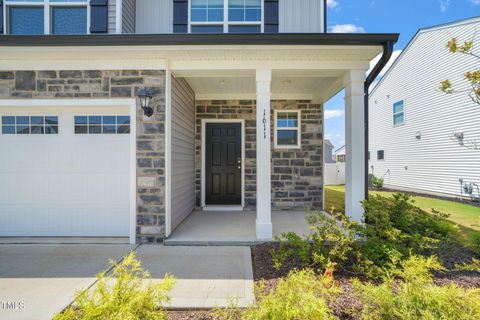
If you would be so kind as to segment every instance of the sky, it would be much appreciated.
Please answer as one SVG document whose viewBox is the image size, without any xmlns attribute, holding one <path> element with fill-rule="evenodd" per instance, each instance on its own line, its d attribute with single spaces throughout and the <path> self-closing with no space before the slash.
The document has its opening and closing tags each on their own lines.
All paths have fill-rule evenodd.
<svg viewBox="0 0 480 320">
<path fill-rule="evenodd" d="M 395 51 L 387 69 L 406 46 L 410 40 L 420 28 L 429 27 L 437 25 L 480 15 L 480 0 L 327 0 L 328 10 L 327 22 L 329 32 L 364 33 L 400 33 L 400 38 L 395 47 Z M 344 114 L 344 92 L 342 91 L 325 104 L 325 138 L 331 140 L 336 149 L 345 144 L 344 125 L 345 121 Z M 386 71 L 385 69 L 380 76 Z"/>
</svg>

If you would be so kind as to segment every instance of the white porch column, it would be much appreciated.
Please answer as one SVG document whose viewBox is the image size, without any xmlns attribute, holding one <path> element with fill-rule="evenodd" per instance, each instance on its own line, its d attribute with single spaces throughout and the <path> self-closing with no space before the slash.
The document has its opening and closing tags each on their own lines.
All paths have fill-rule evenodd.
<svg viewBox="0 0 480 320">
<path fill-rule="evenodd" d="M 256 194 L 256 207 L 257 211 L 256 222 L 256 235 L 258 239 L 272 239 L 271 206 L 271 154 L 270 103 L 270 96 L 271 70 L 265 69 L 256 70 L 257 103 L 256 108 L 256 125 L 257 129 L 256 142 L 256 179 L 257 183 Z"/>
<path fill-rule="evenodd" d="M 365 152 L 364 145 L 365 141 L 364 126 L 364 92 L 365 70 L 350 70 L 345 76 L 344 80 L 345 90 L 345 122 L 346 172 L 345 209 L 347 215 L 360 222 L 364 212 L 360 202 L 365 199 L 365 178 L 364 174 Z"/>
</svg>

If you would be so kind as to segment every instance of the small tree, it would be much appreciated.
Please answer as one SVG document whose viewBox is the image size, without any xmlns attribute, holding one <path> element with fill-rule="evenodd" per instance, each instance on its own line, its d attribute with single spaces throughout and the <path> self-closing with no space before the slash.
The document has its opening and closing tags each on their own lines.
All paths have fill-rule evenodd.
<svg viewBox="0 0 480 320">
<path fill-rule="evenodd" d="M 460 93 L 460 92 L 467 93 L 471 100 L 478 105 L 480 105 L 480 55 L 474 52 L 474 43 L 476 32 L 471 41 L 466 41 L 461 45 L 459 45 L 458 37 L 453 37 L 447 44 L 448 50 L 453 54 L 459 54 L 469 56 L 477 60 L 478 64 L 476 70 L 470 70 L 463 75 L 468 84 L 466 88 L 459 89 L 455 89 L 451 81 L 447 79 L 441 82 L 440 87 L 441 91 L 447 94 Z M 476 139 L 465 141 L 462 134 L 460 137 L 457 133 L 454 133 L 451 138 L 452 140 L 469 149 L 478 150 L 480 149 L 480 141 Z"/>
<path fill-rule="evenodd" d="M 474 41 L 466 41 L 461 45 L 459 45 L 457 37 L 453 37 L 447 44 L 448 50 L 453 54 L 457 54 L 457 53 L 475 58 L 479 64 L 477 70 L 472 70 L 465 73 L 464 76 L 465 80 L 468 82 L 469 86 L 465 89 L 457 90 L 459 89 L 454 89 L 453 85 L 449 79 L 445 80 L 441 82 L 440 89 L 443 92 L 447 94 L 452 94 L 456 92 L 466 92 L 474 103 L 480 105 L 480 56 L 474 52 Z"/>
</svg>

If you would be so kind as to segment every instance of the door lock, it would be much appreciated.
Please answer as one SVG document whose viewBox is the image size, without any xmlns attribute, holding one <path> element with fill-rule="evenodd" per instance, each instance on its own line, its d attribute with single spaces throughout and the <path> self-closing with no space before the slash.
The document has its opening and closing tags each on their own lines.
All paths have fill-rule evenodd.
<svg viewBox="0 0 480 320">
<path fill-rule="evenodd" d="M 241 158 L 237 158 L 237 161 L 238 167 L 236 168 L 241 169 L 242 159 Z"/>
</svg>

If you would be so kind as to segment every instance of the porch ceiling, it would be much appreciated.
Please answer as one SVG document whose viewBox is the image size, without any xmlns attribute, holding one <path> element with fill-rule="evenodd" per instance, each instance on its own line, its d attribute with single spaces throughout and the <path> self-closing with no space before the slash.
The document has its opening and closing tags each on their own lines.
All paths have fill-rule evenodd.
<svg viewBox="0 0 480 320">
<path fill-rule="evenodd" d="M 321 102 L 325 101 L 343 88 L 342 78 L 345 70 L 273 70 L 271 86 L 272 99 L 277 100 L 311 100 Z M 195 70 L 187 71 L 174 71 L 175 76 L 185 78 L 195 92 L 197 100 L 223 99 L 256 99 L 255 70 Z"/>
</svg>

